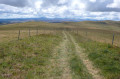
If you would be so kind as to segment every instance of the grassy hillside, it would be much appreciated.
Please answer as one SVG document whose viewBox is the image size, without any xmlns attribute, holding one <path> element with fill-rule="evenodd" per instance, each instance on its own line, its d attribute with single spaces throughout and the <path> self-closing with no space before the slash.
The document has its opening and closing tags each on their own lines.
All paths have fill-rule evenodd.
<svg viewBox="0 0 120 79">
<path fill-rule="evenodd" d="M 75 26 L 73 27 L 78 28 L 93 29 L 99 29 L 104 30 L 117 31 L 119 32 L 120 30 L 120 22 L 118 21 L 85 21 L 81 22 L 70 22 L 66 23 L 68 22 L 63 23 L 63 24 L 71 26 Z"/>
<path fill-rule="evenodd" d="M 74 30 L 71 31 L 78 33 L 77 34 L 83 35 L 81 36 L 86 37 L 92 40 L 100 42 L 112 44 L 113 36 L 114 34 L 114 45 L 119 46 L 120 46 L 120 25 L 119 24 L 120 22 L 114 21 L 83 21 L 85 22 L 71 23 L 67 23 L 70 25 L 74 26 Z"/>
<path fill-rule="evenodd" d="M 120 22 L 118 21 L 85 21 L 81 22 L 68 22 L 58 23 L 54 23 L 38 22 L 32 22 L 18 23 L 14 24 L 2 25 L 0 27 L 0 41 L 5 40 L 15 39 L 15 41 L 18 37 L 18 33 L 20 29 L 21 31 L 21 38 L 23 38 L 29 36 L 29 28 L 31 31 L 31 36 L 34 35 L 36 35 L 37 29 L 39 33 L 39 34 L 44 33 L 49 33 L 56 30 L 57 32 L 57 30 L 61 30 L 66 29 L 64 28 L 70 29 L 77 32 L 78 31 L 80 35 L 86 36 L 86 35 L 90 38 L 96 41 L 102 42 L 111 43 L 113 35 L 114 33 L 115 35 L 115 45 L 120 45 L 119 43 L 120 41 L 119 42 L 120 36 L 120 24 L 119 26 Z"/>
<path fill-rule="evenodd" d="M 72 33 L 76 40 L 79 45 L 80 46 L 84 48 L 85 49 L 87 49 L 83 52 L 86 53 L 87 53 L 90 60 L 93 61 L 94 65 L 98 68 L 101 69 L 102 75 L 104 75 L 105 79 L 119 79 L 120 77 L 120 48 L 118 47 L 114 47 L 111 45 L 104 43 L 97 42 L 93 41 L 90 39 L 74 33 Z"/>
<path fill-rule="evenodd" d="M 50 57 L 53 52 L 53 48 L 57 46 L 61 40 L 61 36 L 59 33 L 55 35 L 53 34 L 43 34 L 38 36 L 28 37 L 18 41 L 13 41 L 4 43 L 0 43 L 0 79 L 29 79 L 38 78 L 42 79 L 44 78 L 46 74 L 43 74 L 46 72 L 46 68 L 49 62 Z"/>
<path fill-rule="evenodd" d="M 99 77 L 99 79 L 103 79 L 104 76 L 105 78 L 106 79 L 119 79 L 120 77 L 120 62 L 119 64 L 120 58 L 120 25 L 119 27 L 120 22 L 112 21 L 85 21 L 83 22 L 69 22 L 57 23 L 35 22 L 30 22 L 2 25 L 0 27 L 0 79 L 53 79 L 80 79 L 80 78 L 84 79 L 88 78 L 93 79 L 97 79 L 95 78 Z M 114 42 L 112 46 L 113 35 L 114 33 Z M 18 35 L 20 39 L 18 41 Z M 96 69 L 97 71 L 99 73 L 96 73 Z"/>
</svg>

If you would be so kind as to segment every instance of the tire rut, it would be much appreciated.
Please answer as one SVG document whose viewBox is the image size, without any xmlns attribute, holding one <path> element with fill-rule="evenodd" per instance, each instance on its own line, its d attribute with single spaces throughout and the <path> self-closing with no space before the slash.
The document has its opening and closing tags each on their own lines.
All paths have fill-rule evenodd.
<svg viewBox="0 0 120 79">
<path fill-rule="evenodd" d="M 76 43 L 74 38 L 71 36 L 73 35 L 71 35 L 68 33 L 67 33 L 70 38 L 74 44 L 76 49 L 76 51 L 80 58 L 83 62 L 83 63 L 86 67 L 88 71 L 93 77 L 95 79 L 105 79 L 100 75 L 99 71 L 100 73 L 100 70 L 94 67 L 91 61 L 90 61 L 85 53 L 83 53 L 83 49 L 79 47 L 77 43 Z"/>
<path fill-rule="evenodd" d="M 48 67 L 47 71 L 48 69 L 48 79 L 72 79 L 71 71 L 69 65 L 69 61 L 68 63 L 69 59 L 67 55 L 68 51 L 67 53 L 67 47 L 68 39 L 65 33 L 63 31 L 64 37 L 62 38 L 64 38 L 62 43 L 57 47 L 55 48 L 52 59 L 50 60 L 50 64 L 52 64 Z"/>
</svg>

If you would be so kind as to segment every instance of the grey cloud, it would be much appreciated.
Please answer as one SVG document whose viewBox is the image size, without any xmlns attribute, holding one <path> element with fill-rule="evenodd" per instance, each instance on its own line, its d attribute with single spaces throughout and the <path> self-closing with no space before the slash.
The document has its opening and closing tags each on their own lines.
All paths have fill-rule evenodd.
<svg viewBox="0 0 120 79">
<path fill-rule="evenodd" d="M 29 1 L 27 0 L 0 0 L 0 4 L 4 4 L 17 7 L 24 7 L 28 5 Z"/>
<path fill-rule="evenodd" d="M 96 2 L 92 2 L 89 0 L 79 0 L 82 2 L 86 4 L 86 11 L 97 12 L 112 12 L 112 11 L 116 12 L 120 12 L 120 8 L 110 8 L 106 6 L 110 4 L 113 3 L 114 0 L 103 0 L 105 1 L 100 0 L 96 0 Z M 63 5 L 70 7 L 68 6 L 72 6 L 69 4 L 73 4 L 71 2 L 72 0 L 69 1 L 69 2 L 62 4 L 58 4 L 59 0 L 43 0 L 42 8 L 47 8 L 51 6 L 60 6 L 58 7 L 63 6 L 65 6 Z"/>
<path fill-rule="evenodd" d="M 111 11 L 120 12 L 120 8 L 110 8 L 106 7 L 107 5 L 113 3 L 113 0 L 106 0 L 101 2 L 101 0 L 96 0 L 96 2 L 94 2 L 94 3 L 88 0 L 79 0 L 86 4 L 86 11 L 97 12 L 110 12 Z M 19 7 L 31 6 L 31 8 L 34 4 L 33 3 L 37 0 L 0 0 L 0 4 L 4 4 L 12 6 Z M 64 6 L 64 5 L 69 7 L 70 5 L 71 3 L 72 5 L 71 1 L 73 0 L 69 0 L 69 3 L 67 0 L 67 2 L 63 4 L 59 4 L 59 2 L 58 4 L 59 0 L 41 0 L 43 1 L 42 8 L 47 8 L 52 6 L 56 6 L 61 7 L 59 6 Z"/>
<path fill-rule="evenodd" d="M 107 5 L 113 3 L 113 0 L 109 0 L 101 2 L 100 0 L 96 0 L 96 2 L 92 3 L 94 2 L 87 1 L 87 5 L 86 8 L 87 6 L 86 10 L 88 11 L 97 12 L 112 12 L 110 11 L 120 12 L 120 8 L 108 8 Z"/>
<path fill-rule="evenodd" d="M 47 8 L 51 6 L 59 6 L 59 7 L 64 5 L 68 5 L 70 3 L 68 2 L 63 4 L 59 4 L 59 0 L 43 0 L 42 8 L 43 6 L 43 8 Z"/>
<path fill-rule="evenodd" d="M 32 7 L 33 6 L 35 1 L 38 1 L 36 0 L 0 0 L 0 4 L 4 4 L 12 6 L 19 7 L 31 6 Z M 59 0 L 41 0 L 43 1 L 42 8 L 46 8 L 52 6 L 60 6 L 64 4 L 58 4 Z"/>
<path fill-rule="evenodd" d="M 0 12 L 1 16 L 3 15 L 1 14 L 6 14 L 10 15 L 14 14 L 23 15 L 34 15 L 40 17 L 49 17 L 47 16 L 52 17 L 50 16 L 55 17 L 59 17 L 57 18 L 61 17 L 61 16 L 70 18 L 71 17 L 80 18 L 84 18 L 88 17 L 92 18 L 95 17 L 93 18 L 100 17 L 104 17 L 109 19 L 108 17 L 110 13 L 114 11 L 115 12 L 117 13 L 115 14 L 111 14 L 110 16 L 118 17 L 120 15 L 115 15 L 118 14 L 120 12 L 120 8 L 111 8 L 106 6 L 114 2 L 112 1 L 114 0 L 103 0 L 103 2 L 100 1 L 102 0 L 96 0 L 96 2 L 90 2 L 90 0 L 68 0 L 64 3 L 59 3 L 59 0 L 42 0 L 42 5 L 40 5 L 40 11 L 38 7 L 37 9 L 35 3 L 37 3 L 35 2 L 40 0 L 1 0 L 0 1 Z M 75 1 L 79 3 L 80 2 L 86 5 L 84 6 L 86 7 L 84 11 L 83 10 L 83 14 L 85 14 L 87 15 L 82 15 L 82 13 L 77 12 L 75 11 L 80 11 L 81 9 L 80 10 L 78 4 L 76 5 L 72 3 L 74 2 L 72 1 Z M 64 12 L 55 11 L 57 12 L 52 11 L 50 12 L 48 11 L 47 13 L 47 8 L 52 8 L 50 9 L 54 10 L 56 9 L 51 9 L 54 7 L 56 7 L 57 9 L 57 7 L 61 9 L 63 6 L 67 7 L 69 7 L 64 10 L 60 10 Z M 90 13 L 93 12 L 101 12 L 105 14 L 96 15 L 92 14 L 90 14 Z M 29 10 L 28 8 L 32 9 L 34 13 L 35 12 L 36 12 L 35 14 L 30 11 Z M 11 6 L 15 6 L 15 8 L 13 7 L 9 7 Z M 2 4 L 7 4 L 5 5 L 1 5 Z M 44 13 L 43 10 L 46 10 Z M 6 5 L 11 5 L 9 6 Z M 75 7 L 77 7 L 78 5 L 78 7 L 78 8 Z M 52 7 L 50 6 L 54 6 Z M 29 7 L 26 7 L 27 6 Z"/>
</svg>

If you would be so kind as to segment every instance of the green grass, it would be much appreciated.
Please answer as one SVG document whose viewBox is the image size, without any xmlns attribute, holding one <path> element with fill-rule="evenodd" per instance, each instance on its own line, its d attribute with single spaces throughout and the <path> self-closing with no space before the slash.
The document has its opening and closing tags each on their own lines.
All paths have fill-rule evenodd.
<svg viewBox="0 0 120 79">
<path fill-rule="evenodd" d="M 104 75 L 106 79 L 119 79 L 120 77 L 120 49 L 119 47 L 115 47 L 108 44 L 96 42 L 84 37 L 80 36 L 80 35 L 78 36 L 77 34 L 73 34 L 76 39 L 78 44 L 87 50 L 84 51 L 87 53 L 90 60 L 93 61 L 95 66 L 101 69 L 102 75 Z"/>
<path fill-rule="evenodd" d="M 48 61 L 51 56 L 52 51 L 58 44 L 61 40 L 61 35 L 57 34 L 58 35 L 51 35 L 56 32 L 49 33 L 52 31 L 59 31 L 69 28 L 67 29 L 79 30 L 79 34 L 80 33 L 85 36 L 87 31 L 88 32 L 88 36 L 84 37 L 75 35 L 76 40 L 78 41 L 79 45 L 86 49 L 86 53 L 88 53 L 88 57 L 94 62 L 95 66 L 101 69 L 104 76 L 109 79 L 119 79 L 120 75 L 119 76 L 120 70 L 120 48 L 116 47 L 112 47 L 111 45 L 105 44 L 106 43 L 107 43 L 111 44 L 113 32 L 114 33 L 119 35 L 115 35 L 115 43 L 118 47 L 120 45 L 119 36 L 120 32 L 119 22 L 106 21 L 102 22 L 92 22 L 86 21 L 84 22 L 72 22 L 56 23 L 36 22 L 29 22 L 12 24 L 4 25 L 0 25 L 0 79 L 4 79 L 8 78 L 12 79 L 15 78 L 26 79 L 41 78 L 39 79 L 46 77 L 46 73 L 45 69 L 49 63 L 49 61 Z M 70 63 L 71 69 L 75 75 L 78 79 L 82 77 L 83 79 L 89 77 L 89 75 L 87 71 L 82 62 L 79 58 L 75 53 L 71 53 L 71 58 Z M 20 41 L 16 41 L 18 36 L 18 31 L 20 28 L 21 32 Z M 74 46 L 70 45 L 69 51 L 74 52 L 75 52 Z M 28 37 L 28 30 L 31 29 L 31 36 L 32 36 L 34 37 L 26 38 L 24 37 Z M 33 36 L 34 35 L 36 35 L 36 29 L 39 29 L 39 33 L 43 34 L 39 36 Z M 91 36 L 91 39 L 86 37 Z M 8 38 L 10 42 L 6 42 L 8 41 Z M 104 43 L 99 43 L 100 41 Z M 13 40 L 15 41 L 10 41 Z M 95 41 L 90 41 L 93 40 Z M 99 42 L 94 42 L 97 41 Z"/>
<path fill-rule="evenodd" d="M 17 41 L 13 41 L 6 43 L 0 43 L 0 79 L 4 79 L 8 78 L 11 79 L 15 78 L 26 79 L 45 79 L 46 75 L 46 68 L 49 62 L 49 58 L 50 58 L 53 51 L 54 47 L 58 45 L 61 40 L 61 34 L 55 34 L 57 35 L 49 34 L 42 34 L 42 35 L 30 37 L 29 38 L 25 38 L 21 40 Z"/>
<path fill-rule="evenodd" d="M 93 79 L 91 74 L 89 74 L 87 69 L 79 57 L 76 52 L 75 46 L 71 40 L 69 36 L 70 41 L 69 39 L 68 47 L 69 57 L 70 60 L 69 60 L 71 71 L 73 78 L 74 79 Z"/>
</svg>

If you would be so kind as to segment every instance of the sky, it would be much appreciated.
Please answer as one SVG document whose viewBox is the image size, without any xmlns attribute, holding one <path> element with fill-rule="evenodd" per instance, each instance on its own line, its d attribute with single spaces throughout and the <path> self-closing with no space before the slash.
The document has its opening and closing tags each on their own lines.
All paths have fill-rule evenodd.
<svg viewBox="0 0 120 79">
<path fill-rule="evenodd" d="M 39 18 L 43 17 L 50 18 L 65 18 L 82 19 L 88 19 L 105 20 L 120 20 L 120 0 L 0 0 L 0 19 L 13 18 Z"/>
</svg>

